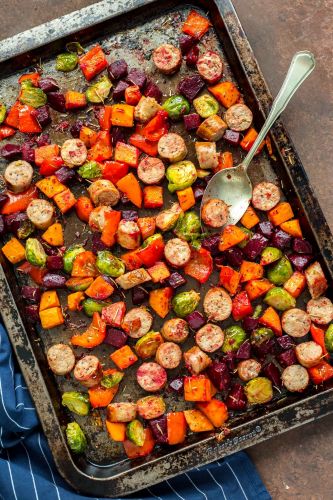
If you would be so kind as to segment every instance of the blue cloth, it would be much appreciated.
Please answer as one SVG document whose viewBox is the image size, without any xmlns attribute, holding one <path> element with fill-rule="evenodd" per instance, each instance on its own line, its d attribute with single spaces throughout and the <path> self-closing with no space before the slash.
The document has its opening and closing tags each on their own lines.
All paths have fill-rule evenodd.
<svg viewBox="0 0 333 500">
<path fill-rule="evenodd" d="M 81 500 L 90 498 L 77 493 L 61 478 L 56 469 L 46 440 L 42 432 L 36 412 L 23 378 L 14 359 L 7 333 L 0 324 L 0 500 Z M 240 452 L 224 459 L 181 475 L 132 495 L 128 498 L 140 500 L 209 500 L 219 498 L 226 500 L 267 500 L 271 498 L 263 484 L 253 464 L 244 452 Z"/>
</svg>

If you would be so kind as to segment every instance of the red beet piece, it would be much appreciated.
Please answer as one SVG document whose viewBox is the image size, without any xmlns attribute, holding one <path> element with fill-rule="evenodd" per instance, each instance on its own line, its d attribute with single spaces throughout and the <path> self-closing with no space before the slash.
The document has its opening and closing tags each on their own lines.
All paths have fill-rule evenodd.
<svg viewBox="0 0 333 500">
<path fill-rule="evenodd" d="M 36 143 L 37 147 L 41 147 L 52 144 L 51 143 L 51 142 L 49 134 L 45 133 L 39 136 Z"/>
<path fill-rule="evenodd" d="M 189 314 L 186 318 L 187 323 L 188 321 L 189 327 L 193 330 L 199 330 L 206 322 L 206 321 L 202 314 L 198 311 L 193 311 L 193 312 Z"/>
<path fill-rule="evenodd" d="M 228 408 L 228 409 L 235 410 L 242 410 L 246 409 L 247 401 L 244 389 L 242 385 L 238 383 L 236 383 L 232 387 L 226 400 L 226 404 Z"/>
<path fill-rule="evenodd" d="M 240 140 L 240 133 L 229 129 L 227 129 L 224 134 L 223 139 L 227 142 L 232 145 L 237 146 Z"/>
<path fill-rule="evenodd" d="M 42 282 L 43 286 L 48 289 L 57 288 L 62 288 L 65 286 L 66 280 L 65 276 L 62 275 L 57 273 L 48 273 L 43 277 Z"/>
<path fill-rule="evenodd" d="M 70 169 L 66 167 L 61 167 L 60 169 L 55 172 L 55 174 L 54 174 L 61 183 L 66 184 L 74 178 L 75 178 L 75 173 L 74 169 Z"/>
<path fill-rule="evenodd" d="M 51 123 L 52 119 L 51 120 L 50 110 L 48 105 L 45 105 L 36 109 L 35 109 L 33 113 L 39 124 L 42 128 L 44 128 L 49 124 Z"/>
<path fill-rule="evenodd" d="M 113 80 L 117 80 L 126 77 L 128 71 L 128 67 L 126 62 L 124 59 L 120 59 L 113 62 L 108 66 L 108 73 L 111 79 Z"/>
<path fill-rule="evenodd" d="M 63 257 L 59 255 L 51 255 L 47 257 L 46 266 L 48 270 L 53 271 L 58 271 L 63 269 Z"/>
<path fill-rule="evenodd" d="M 179 82 L 178 87 L 178 91 L 185 97 L 190 101 L 194 101 L 193 100 L 203 87 L 205 84 L 203 80 L 198 73 L 184 78 Z"/>
<path fill-rule="evenodd" d="M 276 247 L 282 250 L 290 246 L 292 238 L 289 234 L 280 229 L 277 229 L 272 236 L 271 241 L 271 245 Z"/>
<path fill-rule="evenodd" d="M 161 444 L 165 444 L 168 442 L 167 423 L 167 419 L 166 415 L 162 415 L 162 416 L 148 421 L 148 424 L 151 430 L 156 443 Z"/>
<path fill-rule="evenodd" d="M 240 267 L 244 259 L 244 255 L 242 251 L 239 247 L 234 247 L 226 251 L 226 259 L 229 265 L 233 267 Z"/>
<path fill-rule="evenodd" d="M 236 353 L 236 358 L 241 360 L 248 359 L 251 357 L 251 344 L 249 340 L 245 340 L 247 341 L 243 342 Z"/>
<path fill-rule="evenodd" d="M 41 298 L 41 292 L 39 288 L 31 286 L 25 285 L 21 287 L 21 294 L 24 299 L 27 300 L 37 303 L 39 303 L 39 302 Z"/>
<path fill-rule="evenodd" d="M 127 81 L 131 83 L 129 84 L 136 85 L 141 89 L 145 86 L 147 78 L 145 72 L 141 70 L 138 68 L 132 68 L 128 73 L 127 77 Z"/>
<path fill-rule="evenodd" d="M 201 122 L 201 120 L 200 116 L 196 113 L 190 113 L 192 114 L 184 115 L 183 117 L 185 129 L 188 131 L 195 130 L 198 128 Z"/>
<path fill-rule="evenodd" d="M 298 238 L 294 238 L 293 242 L 292 243 L 292 250 L 296 253 L 305 254 L 309 254 L 313 253 L 313 249 L 311 243 L 304 239 Z"/>
<path fill-rule="evenodd" d="M 134 210 L 124 210 L 120 213 L 122 214 L 122 219 L 130 221 L 137 221 L 139 217 L 138 216 L 138 212 Z"/>
<path fill-rule="evenodd" d="M 296 270 L 301 272 L 302 271 L 308 266 L 313 259 L 313 254 L 290 254 L 292 255 L 288 255 L 288 258 Z"/>
<path fill-rule="evenodd" d="M 140 286 L 135 286 L 137 287 L 132 288 L 131 294 L 132 298 L 132 303 L 135 305 L 140 305 L 149 299 L 149 295 L 148 291 L 144 288 Z"/>
<path fill-rule="evenodd" d="M 26 161 L 30 163 L 34 162 L 35 158 L 35 152 L 34 147 L 35 149 L 35 143 L 32 141 L 28 141 L 24 143 L 23 142 L 21 151 L 22 153 L 22 160 Z"/>
<path fill-rule="evenodd" d="M 186 64 L 188 67 L 192 67 L 196 66 L 199 56 L 199 50 L 198 46 L 195 45 L 190 49 L 185 58 L 186 62 Z"/>
<path fill-rule="evenodd" d="M 205 189 L 204 187 L 200 186 L 196 186 L 193 188 L 194 196 L 194 197 L 196 201 L 197 202 L 201 200 L 203 196 Z"/>
<path fill-rule="evenodd" d="M 55 110 L 61 113 L 66 113 L 65 98 L 64 94 L 60 92 L 49 92 L 47 95 L 49 105 Z"/>
<path fill-rule="evenodd" d="M 284 350 L 288 350 L 295 347 L 295 343 L 293 339 L 293 338 L 288 335 L 284 335 L 276 338 L 276 341 L 280 348 Z"/>
<path fill-rule="evenodd" d="M 183 393 L 184 381 L 183 377 L 177 377 L 169 382 L 169 386 L 170 390 L 177 393 L 177 394 L 181 394 Z"/>
<path fill-rule="evenodd" d="M 31 323 L 38 323 L 40 322 L 39 313 L 39 305 L 37 304 L 32 304 L 25 307 L 26 319 Z"/>
<path fill-rule="evenodd" d="M 81 120 L 77 120 L 71 125 L 70 130 L 70 132 L 73 138 L 79 138 L 81 129 L 84 124 Z"/>
<path fill-rule="evenodd" d="M 16 213 L 8 215 L 5 216 L 5 224 L 7 232 L 16 233 L 20 227 L 22 223 L 27 222 L 28 218 L 27 214 L 24 212 L 16 212 Z"/>
<path fill-rule="evenodd" d="M 228 368 L 226 363 L 219 361 L 213 361 L 213 363 L 209 366 L 207 370 L 207 374 L 209 378 L 215 387 L 220 391 L 228 389 L 230 385 L 231 380 Z"/>
<path fill-rule="evenodd" d="M 275 364 L 271 362 L 270 362 L 264 366 L 262 371 L 265 376 L 271 380 L 272 384 L 276 387 L 281 387 L 282 383 L 279 370 Z"/>
<path fill-rule="evenodd" d="M 243 327 L 246 332 L 250 333 L 258 327 L 259 323 L 259 319 L 253 318 L 249 316 L 248 316 L 243 319 L 242 324 Z"/>
<path fill-rule="evenodd" d="M 108 247 L 101 241 L 101 237 L 99 233 L 95 232 L 92 235 L 92 252 L 96 254 L 99 251 L 107 250 L 110 247 Z"/>
<path fill-rule="evenodd" d="M 58 90 L 59 90 L 59 86 L 56 80 L 50 77 L 44 77 L 46 78 L 41 78 L 39 81 L 39 86 L 45 93 L 54 92 Z"/>
<path fill-rule="evenodd" d="M 182 34 L 179 38 L 179 46 L 181 51 L 183 55 L 187 54 L 192 47 L 197 43 L 197 39 L 191 36 L 186 34 Z"/>
<path fill-rule="evenodd" d="M 127 337 L 126 333 L 119 329 L 109 326 L 107 326 L 106 332 L 106 336 L 103 342 L 107 344 L 111 345 L 116 348 L 120 348 L 124 346 L 125 345 L 127 341 Z"/>
<path fill-rule="evenodd" d="M 144 95 L 147 97 L 155 98 L 157 102 L 161 103 L 163 94 L 157 84 L 150 80 L 147 80 L 144 91 Z"/>
<path fill-rule="evenodd" d="M 4 216 L 2 215 L 0 215 L 0 236 L 2 236 L 6 234 L 6 230 Z"/>
<path fill-rule="evenodd" d="M 7 160 L 12 160 L 22 155 L 22 146 L 18 144 L 14 144 L 8 143 L 0 148 L 0 156 L 3 158 Z"/>
<path fill-rule="evenodd" d="M 172 288 L 177 288 L 187 283 L 186 279 L 178 272 L 173 272 L 166 281 Z"/>
<path fill-rule="evenodd" d="M 292 348 L 283 352 L 277 356 L 277 359 L 281 366 L 286 367 L 297 363 L 298 362 L 296 357 L 295 352 L 293 348 Z"/>
<path fill-rule="evenodd" d="M 257 232 L 269 239 L 273 236 L 274 230 L 274 228 L 270 221 L 264 221 L 262 222 L 260 222 L 257 227 Z"/>
<path fill-rule="evenodd" d="M 246 258 L 250 260 L 254 260 L 261 254 L 263 250 L 268 244 L 269 240 L 265 237 L 260 234 L 257 233 L 253 235 L 253 236 L 248 242 L 244 248 L 243 247 L 243 252 Z"/>
</svg>

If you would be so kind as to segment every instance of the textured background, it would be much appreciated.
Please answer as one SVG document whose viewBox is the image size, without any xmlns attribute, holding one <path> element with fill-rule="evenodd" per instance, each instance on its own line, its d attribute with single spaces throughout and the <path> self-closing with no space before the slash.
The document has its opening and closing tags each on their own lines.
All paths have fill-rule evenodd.
<svg viewBox="0 0 333 500">
<path fill-rule="evenodd" d="M 283 120 L 293 140 L 331 228 L 333 229 L 333 210 L 331 165 L 333 154 L 333 87 L 331 79 L 333 55 L 333 0 L 248 0 L 234 0 L 235 7 L 273 95 L 277 93 L 293 53 L 304 48 L 313 51 L 317 60 L 317 68 L 291 102 L 283 116 Z M 333 479 L 331 473 L 333 430 L 333 415 L 313 424 L 307 425 L 249 449 L 266 485 L 274 499 L 289 499 L 302 498 L 317 500 L 332 498 Z M 0 5 L 1 39 L 93 3 L 88 0 L 1 0 Z"/>
</svg>

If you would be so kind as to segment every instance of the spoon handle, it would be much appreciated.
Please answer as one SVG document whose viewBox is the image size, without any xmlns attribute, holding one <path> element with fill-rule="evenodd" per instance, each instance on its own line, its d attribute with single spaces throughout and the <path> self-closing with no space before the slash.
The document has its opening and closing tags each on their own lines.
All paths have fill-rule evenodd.
<svg viewBox="0 0 333 500">
<path fill-rule="evenodd" d="M 291 98 L 303 82 L 312 72 L 315 66 L 315 59 L 313 54 L 308 51 L 300 51 L 294 55 L 287 74 L 280 90 L 273 103 L 269 114 L 261 130 L 247 155 L 242 163 L 243 168 L 246 170 L 250 163 L 258 148 L 275 121 L 284 110 L 289 102 Z"/>
</svg>

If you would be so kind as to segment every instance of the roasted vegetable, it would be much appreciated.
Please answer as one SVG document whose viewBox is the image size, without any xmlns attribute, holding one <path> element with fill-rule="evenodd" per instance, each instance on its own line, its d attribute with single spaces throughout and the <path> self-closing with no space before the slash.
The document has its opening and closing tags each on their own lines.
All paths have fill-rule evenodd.
<svg viewBox="0 0 333 500">
<path fill-rule="evenodd" d="M 63 256 L 63 259 L 64 271 L 69 274 L 72 272 L 74 260 L 80 253 L 85 252 L 85 249 L 80 245 L 70 245 L 72 246 L 68 247 Z"/>
<path fill-rule="evenodd" d="M 211 96 L 207 94 L 205 94 L 201 96 L 194 99 L 193 104 L 196 111 L 202 118 L 208 118 L 209 116 L 217 114 L 219 109 L 219 104 L 214 97 Z"/>
<path fill-rule="evenodd" d="M 186 98 L 181 95 L 175 95 L 168 98 L 164 103 L 162 107 L 166 111 L 167 111 L 169 116 L 171 120 L 176 121 L 180 120 L 183 116 L 189 113 L 190 109 L 190 104 Z"/>
<path fill-rule="evenodd" d="M 165 175 L 169 182 L 168 187 L 169 191 L 172 193 L 179 190 L 182 190 L 192 185 L 195 181 L 197 177 L 196 169 L 193 163 L 189 161 L 184 160 L 173 164 L 168 167 Z"/>
<path fill-rule="evenodd" d="M 47 256 L 43 247 L 39 240 L 35 238 L 28 238 L 26 242 L 25 252 L 26 260 L 33 265 L 40 267 L 44 267 L 46 263 Z"/>
<path fill-rule="evenodd" d="M 242 343 L 246 340 L 246 335 L 245 331 L 239 325 L 234 325 L 227 328 L 224 332 L 225 336 L 222 350 L 225 354 L 231 351 L 237 351 Z"/>
<path fill-rule="evenodd" d="M 272 383 L 268 378 L 264 377 L 256 377 L 248 382 L 245 386 L 245 393 L 249 404 L 263 404 L 269 402 L 273 398 L 273 394 Z"/>
<path fill-rule="evenodd" d="M 18 239 L 13 237 L 2 247 L 2 252 L 11 263 L 15 264 L 21 261 L 25 258 L 28 260 L 26 256 L 26 250 L 23 246 Z M 35 261 L 35 253 L 30 250 L 29 254 Z M 30 246 L 34 246 L 31 243 Z M 46 260 L 46 254 L 45 256 L 45 262 Z"/>
<path fill-rule="evenodd" d="M 88 394 L 79 392 L 72 391 L 63 393 L 62 398 L 62 405 L 68 408 L 72 412 L 82 416 L 88 415 L 90 407 Z"/>
<path fill-rule="evenodd" d="M 86 438 L 80 426 L 76 422 L 72 422 L 67 424 L 66 431 L 66 436 L 68 445 L 71 450 L 75 453 L 83 453 L 87 447 L 87 443 Z"/>
<path fill-rule="evenodd" d="M 125 266 L 124 262 L 120 259 L 114 256 L 110 251 L 105 250 L 97 252 L 96 267 L 101 273 L 114 278 L 118 277 L 125 273 Z"/>
<path fill-rule="evenodd" d="M 255 329 L 251 334 L 251 343 L 255 346 L 259 346 L 264 342 L 274 337 L 274 335 L 273 331 L 269 328 L 262 327 L 262 328 Z"/>
<path fill-rule="evenodd" d="M 296 300 L 285 290 L 279 287 L 274 287 L 265 294 L 264 302 L 276 309 L 280 311 L 284 311 L 296 306 Z"/>
<path fill-rule="evenodd" d="M 47 95 L 39 88 L 37 88 L 30 84 L 22 87 L 21 93 L 19 98 L 21 103 L 25 104 L 34 108 L 38 108 L 45 105 L 47 102 Z"/>
<path fill-rule="evenodd" d="M 286 257 L 282 257 L 275 265 L 268 270 L 267 275 L 268 279 L 275 285 L 281 285 L 285 283 L 293 274 L 293 270 L 290 262 Z"/>
<path fill-rule="evenodd" d="M 136 342 L 135 346 L 135 350 L 138 356 L 143 359 L 147 359 L 155 355 L 158 347 L 163 343 L 163 338 L 159 332 L 148 332 Z"/>
<path fill-rule="evenodd" d="M 102 169 L 100 164 L 95 161 L 88 161 L 80 167 L 77 171 L 80 176 L 85 179 L 95 179 L 102 176 Z"/>
<path fill-rule="evenodd" d="M 67 53 L 59 54 L 56 59 L 56 70 L 59 71 L 65 72 L 69 72 L 73 70 L 77 67 L 78 62 L 78 58 L 77 54 L 71 53 Z"/>
<path fill-rule="evenodd" d="M 268 246 L 262 251 L 261 256 L 260 264 L 263 265 L 267 265 L 277 261 L 277 260 L 281 259 L 283 255 L 281 250 L 275 247 L 270 247 Z"/>
<path fill-rule="evenodd" d="M 185 291 L 178 294 L 172 299 L 172 307 L 175 313 L 179 317 L 184 318 L 193 312 L 196 308 L 199 303 L 200 299 L 200 294 L 193 290 Z"/>
<path fill-rule="evenodd" d="M 333 351 L 333 324 L 330 324 L 325 333 L 324 339 L 326 348 L 328 352 L 332 353 Z"/>
<path fill-rule="evenodd" d="M 100 383 L 101 386 L 105 388 L 110 389 L 120 383 L 124 376 L 124 373 L 118 371 L 114 371 L 113 373 L 106 375 L 104 375 Z"/>
<path fill-rule="evenodd" d="M 126 433 L 127 437 L 135 444 L 138 446 L 143 446 L 145 439 L 145 430 L 142 424 L 139 420 L 134 420 L 127 424 Z"/>
<path fill-rule="evenodd" d="M 92 317 L 95 312 L 96 312 L 100 313 L 105 306 L 106 308 L 109 304 L 108 302 L 98 301 L 94 299 L 90 298 L 86 298 L 82 303 L 83 310 L 85 314 L 89 317 Z"/>
<path fill-rule="evenodd" d="M 191 211 L 181 214 L 177 222 L 174 232 L 179 238 L 184 239 L 191 242 L 195 241 L 199 239 L 201 235 L 201 228 L 200 219 L 197 213 L 193 211 Z"/>
<path fill-rule="evenodd" d="M 103 103 L 108 96 L 111 90 L 112 84 L 108 77 L 104 75 L 95 83 L 89 87 L 86 91 L 86 96 L 88 101 L 92 103 Z"/>
</svg>

